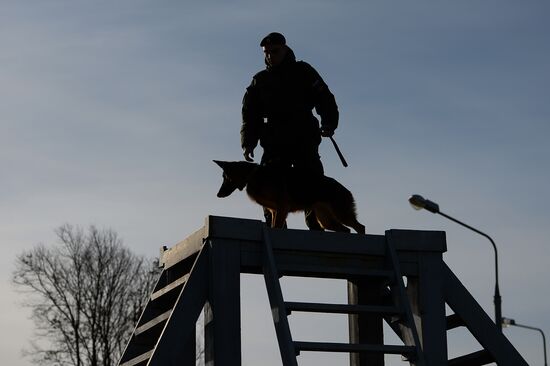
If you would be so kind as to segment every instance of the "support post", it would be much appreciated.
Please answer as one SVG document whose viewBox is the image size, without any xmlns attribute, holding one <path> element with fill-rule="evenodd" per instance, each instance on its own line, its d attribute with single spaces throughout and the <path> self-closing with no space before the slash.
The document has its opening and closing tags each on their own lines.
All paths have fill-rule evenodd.
<svg viewBox="0 0 550 366">
<path fill-rule="evenodd" d="M 355 344 L 363 344 L 384 345 L 383 332 L 383 318 L 381 314 L 369 314 L 351 314 L 348 316 L 349 326 L 349 333 L 350 343 Z M 363 278 L 361 279 L 352 279 L 348 280 L 348 303 L 352 305 L 382 305 L 383 303 L 381 288 L 381 282 L 377 280 Z M 350 366 L 384 366 L 384 353 L 350 353 Z"/>
<path fill-rule="evenodd" d="M 210 263 L 210 282 L 208 300 L 205 310 L 205 366 L 241 366 L 240 305 L 240 249 L 238 241 L 215 239 L 210 239 L 209 243 Z"/>
<path fill-rule="evenodd" d="M 445 365 L 448 359 L 446 319 L 445 308 L 445 299 L 443 289 L 444 282 L 442 268 L 442 257 L 441 253 L 428 253 L 422 253 L 419 257 L 419 273 L 418 277 L 408 277 L 407 282 L 407 291 L 411 304 L 411 308 L 419 336 L 423 352 L 427 365 Z"/>
</svg>

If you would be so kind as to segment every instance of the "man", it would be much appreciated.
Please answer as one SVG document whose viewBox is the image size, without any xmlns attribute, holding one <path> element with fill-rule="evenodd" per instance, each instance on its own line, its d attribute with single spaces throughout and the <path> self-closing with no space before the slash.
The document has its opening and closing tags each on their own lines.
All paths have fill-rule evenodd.
<svg viewBox="0 0 550 366">
<path fill-rule="evenodd" d="M 294 53 L 286 44 L 286 39 L 282 34 L 275 32 L 267 35 L 260 43 L 265 57 L 266 68 L 255 75 L 243 98 L 241 137 L 241 143 L 246 161 L 253 161 L 254 150 L 259 141 L 264 150 L 260 164 L 270 164 L 283 167 L 294 167 L 304 174 L 310 184 L 314 184 L 315 178 L 325 174 L 318 151 L 321 137 L 331 137 L 338 124 L 339 114 L 335 98 L 317 71 L 306 62 L 296 60 Z M 312 212 L 306 212 L 306 225 L 313 230 L 322 230 Z M 321 124 L 312 113 L 313 107 L 321 118 Z M 265 213 L 267 222 L 270 222 L 269 213 Z"/>
</svg>

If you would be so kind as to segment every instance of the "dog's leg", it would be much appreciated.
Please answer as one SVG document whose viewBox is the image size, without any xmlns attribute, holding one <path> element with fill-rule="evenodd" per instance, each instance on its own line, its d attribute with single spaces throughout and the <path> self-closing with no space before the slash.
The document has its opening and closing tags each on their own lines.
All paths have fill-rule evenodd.
<svg viewBox="0 0 550 366">
<path fill-rule="evenodd" d="M 332 213 L 329 207 L 323 204 L 317 204 L 314 208 L 315 214 L 319 223 L 324 229 L 339 232 L 345 232 L 349 233 L 350 229 L 342 224 Z"/>
<path fill-rule="evenodd" d="M 359 234 L 365 234 L 366 232 L 365 226 L 358 222 L 356 216 L 355 212 L 349 212 L 349 213 L 338 218 L 341 222 L 342 224 L 352 228 Z"/>
<path fill-rule="evenodd" d="M 348 224 L 359 234 L 364 234 L 366 233 L 366 229 L 364 225 L 363 225 L 356 220 L 353 221 L 355 222 Z"/>
<path fill-rule="evenodd" d="M 277 213 L 276 211 L 269 209 L 269 211 L 271 215 L 271 221 L 270 226 L 271 228 L 275 228 L 276 223 L 276 219 Z"/>
<path fill-rule="evenodd" d="M 366 234 L 365 226 L 357 221 L 355 210 L 355 203 L 351 199 L 351 204 L 343 205 L 339 202 L 319 205 L 315 207 L 316 212 L 321 210 L 320 216 L 325 217 L 325 220 L 321 220 L 321 224 L 325 227 L 331 230 L 349 232 L 349 229 L 345 230 L 342 230 L 341 225 L 353 228 L 358 234 Z M 335 227 L 333 229 L 329 226 Z M 333 220 L 336 224 L 332 223 Z"/>
<path fill-rule="evenodd" d="M 342 224 L 335 220 L 332 220 L 326 227 L 326 229 L 331 230 L 337 232 L 341 232 L 350 233 L 351 231 L 350 229 Z"/>
<path fill-rule="evenodd" d="M 284 210 L 276 210 L 278 211 L 273 211 L 272 228 L 285 228 L 286 219 L 288 215 L 288 212 Z"/>
</svg>

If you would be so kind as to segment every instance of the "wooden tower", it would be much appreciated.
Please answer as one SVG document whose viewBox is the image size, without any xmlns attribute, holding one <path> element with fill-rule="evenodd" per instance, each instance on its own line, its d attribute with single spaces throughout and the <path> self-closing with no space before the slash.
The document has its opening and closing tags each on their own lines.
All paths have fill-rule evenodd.
<svg viewBox="0 0 550 366">
<path fill-rule="evenodd" d="M 283 366 L 298 366 L 300 352 L 349 352 L 351 366 L 383 366 L 385 354 L 399 354 L 412 365 L 422 366 L 449 365 L 483 365 L 494 362 L 502 366 L 527 366 L 525 361 L 443 261 L 442 255 L 446 250 L 445 232 L 432 231 L 389 230 L 383 235 L 367 235 L 283 229 L 268 229 L 262 221 L 209 216 L 204 226 L 186 239 L 160 254 L 163 271 L 120 361 L 118 366 L 179 366 L 196 364 L 196 322 L 204 307 L 205 314 L 205 359 L 208 366 L 241 366 L 241 350 L 240 273 L 250 273 L 264 276 Z M 349 343 L 311 342 L 293 339 L 288 319 L 292 312 L 349 313 Z M 348 302 L 343 304 L 328 304 L 284 301 L 279 281 L 281 276 L 293 276 L 344 279 L 348 281 Z M 481 345 L 482 349 L 454 359 L 448 359 L 447 344 L 447 330 L 465 326 Z M 402 341 L 402 345 L 384 345 L 383 322 L 387 323 Z M 446 316 L 445 305 L 450 307 L 454 313 Z"/>
</svg>

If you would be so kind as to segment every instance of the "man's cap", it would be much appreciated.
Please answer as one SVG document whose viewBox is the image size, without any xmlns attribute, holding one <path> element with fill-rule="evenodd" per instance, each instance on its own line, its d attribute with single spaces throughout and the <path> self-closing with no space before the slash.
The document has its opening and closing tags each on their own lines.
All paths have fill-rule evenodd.
<svg viewBox="0 0 550 366">
<path fill-rule="evenodd" d="M 260 46 L 263 47 L 267 45 L 286 45 L 286 40 L 284 36 L 280 33 L 276 32 L 272 32 L 262 39 Z"/>
</svg>

